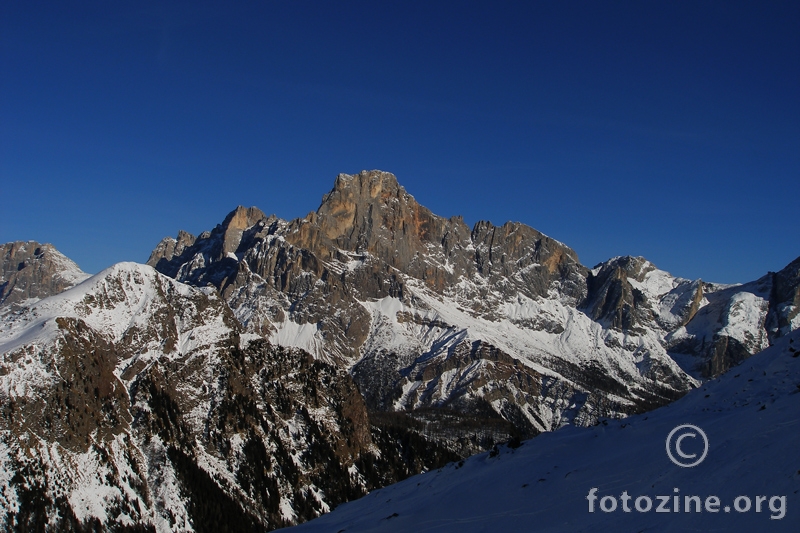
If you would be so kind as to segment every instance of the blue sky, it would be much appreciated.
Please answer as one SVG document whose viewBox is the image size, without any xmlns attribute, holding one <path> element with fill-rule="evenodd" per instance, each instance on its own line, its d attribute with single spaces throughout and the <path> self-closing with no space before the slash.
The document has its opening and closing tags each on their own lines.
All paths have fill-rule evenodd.
<svg viewBox="0 0 800 533">
<path fill-rule="evenodd" d="M 91 273 L 122 260 L 144 261 L 161 238 L 183 229 L 196 234 L 217 224 L 237 205 L 254 205 L 289 220 L 316 209 L 338 173 L 377 168 L 393 172 L 410 193 L 440 216 L 464 215 L 466 222 L 520 220 L 571 246 L 588 267 L 615 255 L 642 255 L 675 275 L 721 282 L 749 281 L 800 256 L 797 205 L 800 189 L 800 5 L 796 2 L 232 2 L 46 2 L 7 0 L 0 8 L 0 242 L 32 239 L 51 243 Z"/>
</svg>

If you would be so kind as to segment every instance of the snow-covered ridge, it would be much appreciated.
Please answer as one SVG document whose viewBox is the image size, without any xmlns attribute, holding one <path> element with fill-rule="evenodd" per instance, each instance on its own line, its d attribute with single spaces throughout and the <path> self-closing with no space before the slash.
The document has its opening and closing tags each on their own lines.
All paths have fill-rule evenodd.
<svg viewBox="0 0 800 533">
<path fill-rule="evenodd" d="M 233 325 L 225 320 L 225 305 L 213 290 L 193 288 L 160 274 L 151 267 L 135 263 L 119 263 L 92 277 L 76 287 L 38 302 L 10 316 L 0 324 L 0 361 L 6 374 L 0 377 L 0 388 L 7 397 L 26 396 L 56 379 L 59 346 L 62 342 L 62 319 L 78 319 L 96 334 L 115 345 L 118 359 L 115 374 L 121 378 L 128 369 L 141 369 L 161 358 L 177 359 L 208 352 L 211 356 L 215 347 L 230 340 Z"/>
<path fill-rule="evenodd" d="M 156 306 L 163 303 L 164 297 L 172 292 L 187 298 L 197 296 L 213 300 L 218 298 L 213 290 L 193 288 L 161 274 L 149 266 L 132 262 L 122 262 L 114 265 L 91 277 L 73 288 L 35 303 L 29 307 L 8 317 L 0 326 L 0 353 L 7 353 L 26 344 L 47 342 L 58 328 L 54 321 L 58 317 L 79 318 L 96 330 L 107 335 L 116 343 L 132 326 L 148 327 Z"/>
</svg>

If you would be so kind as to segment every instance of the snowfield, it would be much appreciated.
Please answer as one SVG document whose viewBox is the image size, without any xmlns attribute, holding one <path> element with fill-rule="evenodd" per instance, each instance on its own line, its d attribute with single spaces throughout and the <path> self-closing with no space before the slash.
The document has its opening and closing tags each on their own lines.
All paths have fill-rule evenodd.
<svg viewBox="0 0 800 533">
<path fill-rule="evenodd" d="M 797 531 L 800 501 L 800 343 L 800 332 L 795 331 L 768 349 L 674 403 L 651 412 L 618 421 L 606 421 L 592 428 L 567 427 L 525 442 L 517 449 L 501 448 L 499 454 L 485 453 L 373 492 L 359 500 L 344 504 L 329 514 L 296 528 L 303 532 L 379 532 L 604 531 Z M 706 460 L 693 468 L 682 468 L 672 463 L 666 452 L 666 439 L 672 429 L 682 424 L 692 424 L 704 430 L 709 442 Z M 690 438 L 681 443 L 684 453 L 702 453 L 697 444 Z M 593 488 L 593 511 L 587 498 Z"/>
</svg>

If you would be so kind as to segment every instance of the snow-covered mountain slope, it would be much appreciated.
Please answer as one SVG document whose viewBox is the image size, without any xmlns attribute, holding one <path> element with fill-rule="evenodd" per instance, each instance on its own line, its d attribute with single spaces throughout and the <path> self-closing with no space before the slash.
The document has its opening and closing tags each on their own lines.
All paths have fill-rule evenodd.
<svg viewBox="0 0 800 533">
<path fill-rule="evenodd" d="M 110 342 L 122 343 L 127 350 L 136 351 L 137 359 L 168 354 L 188 354 L 199 346 L 211 345 L 220 342 L 220 337 L 230 335 L 235 322 L 224 323 L 221 303 L 214 290 L 193 288 L 160 274 L 150 267 L 135 263 L 119 263 L 90 278 L 77 286 L 53 296 L 31 304 L 10 315 L 0 325 L 0 352 L 9 353 L 24 345 L 44 345 L 57 339 L 59 327 L 56 318 L 70 318 L 82 321 L 85 325 L 106 336 Z M 217 314 L 205 313 L 196 307 L 175 316 L 164 316 L 166 305 L 193 300 L 199 308 L 209 302 L 215 302 L 214 310 Z M 162 341 L 169 336 L 172 345 L 152 344 L 155 340 Z"/>
<path fill-rule="evenodd" d="M 373 492 L 359 500 L 345 504 L 325 516 L 295 528 L 299 531 L 381 532 L 588 531 L 796 531 L 800 509 L 800 464 L 796 447 L 800 437 L 800 331 L 779 339 L 776 344 L 670 405 L 620 421 L 608 420 L 592 428 L 566 428 L 532 439 L 516 449 L 502 448 L 498 454 L 488 452 Z M 707 457 L 695 467 L 681 468 L 668 459 L 666 442 L 673 428 L 689 423 L 702 429 L 708 440 Z M 702 442 L 697 432 L 680 443 L 682 453 L 702 455 Z"/>
<path fill-rule="evenodd" d="M 58 293 L 88 278 L 89 274 L 84 273 L 77 265 L 49 244 L 40 244 L 34 241 L 14 242 L 0 245 L 0 307 L 0 312 L 4 308 L 16 308 L 19 304 L 35 302 L 39 299 Z"/>
<path fill-rule="evenodd" d="M 187 514 L 177 490 L 176 472 L 165 459 L 167 443 L 141 429 L 162 405 L 148 401 L 161 392 L 155 381 L 169 368 L 178 372 L 193 365 L 191 361 L 215 359 L 219 351 L 235 344 L 236 325 L 225 305 L 209 290 L 209 295 L 163 276 L 145 265 L 122 263 L 111 267 L 71 289 L 18 310 L 3 321 L 0 336 L 0 388 L 3 410 L 0 420 L 0 456 L 7 476 L 3 484 L 2 522 L 7 529 L 37 528 L 46 523 L 69 530 L 94 521 L 105 526 L 154 526 L 160 531 L 187 521 Z M 197 416 L 207 410 L 211 394 L 194 396 L 184 381 L 169 387 L 170 397 Z M 195 430 L 202 430 L 204 417 L 196 416 L 191 420 Z M 213 374 L 204 376 L 210 385 L 214 382 Z"/>
<path fill-rule="evenodd" d="M 300 348 L 350 371 L 372 410 L 390 411 L 444 408 L 470 414 L 481 413 L 511 421 L 524 436 L 570 424 L 591 425 L 602 417 L 621 417 L 668 403 L 697 385 L 703 377 L 714 376 L 800 326 L 800 260 L 753 283 L 730 287 L 673 277 L 642 258 L 618 257 L 587 270 L 572 249 L 523 224 L 479 222 L 470 230 L 459 216 L 445 220 L 422 206 L 388 172 L 365 171 L 355 175 L 340 174 L 315 213 L 287 222 L 253 208 L 237 208 L 215 229 L 195 237 L 184 232 L 159 244 L 147 262 L 164 273 L 196 286 L 215 285 L 248 332 L 269 336 L 272 343 Z"/>
<path fill-rule="evenodd" d="M 298 350 L 276 347 L 253 335 L 240 335 L 240 325 L 214 288 L 197 289 L 174 280 L 143 264 L 119 263 L 67 291 L 20 308 L 0 322 L 0 529 L 12 531 L 264 531 L 308 520 L 371 489 L 441 465 L 457 456 L 433 443 L 417 439 L 405 428 L 371 424 L 363 399 L 348 373 Z"/>
<path fill-rule="evenodd" d="M 492 320 L 470 313 L 463 298 L 439 295 L 410 279 L 406 285 L 413 296 L 406 302 L 390 297 L 362 304 L 372 311 L 372 328 L 364 349 L 365 355 L 354 367 L 353 373 L 359 382 L 370 384 L 375 374 L 383 374 L 391 363 L 398 376 L 396 382 L 380 391 L 382 406 L 403 410 L 456 404 L 467 408 L 469 404 L 483 401 L 531 434 L 555 429 L 567 423 L 590 424 L 600 417 L 635 412 L 650 402 L 660 404 L 677 397 L 676 391 L 682 391 L 697 383 L 683 373 L 662 347 L 657 336 L 647 332 L 635 336 L 605 329 L 585 314 L 557 299 L 532 299 L 520 294 L 512 301 L 503 301 L 500 294 L 490 295 L 498 300 Z M 393 359 L 385 356 L 387 352 L 399 354 Z M 361 387 L 373 393 L 373 387 Z"/>
</svg>

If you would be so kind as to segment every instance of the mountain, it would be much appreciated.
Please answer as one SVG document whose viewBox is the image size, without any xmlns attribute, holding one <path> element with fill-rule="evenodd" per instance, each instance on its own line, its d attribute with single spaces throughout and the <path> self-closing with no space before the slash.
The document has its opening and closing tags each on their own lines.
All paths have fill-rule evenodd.
<svg viewBox="0 0 800 533">
<path fill-rule="evenodd" d="M 372 489 L 453 460 L 459 456 L 415 437 L 398 424 L 370 422 L 365 404 L 349 374 L 300 350 L 275 346 L 252 335 L 242 334 L 233 314 L 214 289 L 196 289 L 165 276 L 144 265 L 121 262 L 67 291 L 31 304 L 5 318 L 0 327 L 0 518 L 3 530 L 35 531 L 264 531 L 310 519 Z"/>
<path fill-rule="evenodd" d="M 673 277 L 642 258 L 617 257 L 590 269 L 581 265 L 573 249 L 523 224 L 509 222 L 499 227 L 482 220 L 470 229 L 460 217 L 441 218 L 419 204 L 389 172 L 365 171 L 355 175 L 340 174 L 316 212 L 288 222 L 254 208 L 237 208 L 217 227 L 196 237 L 184 232 L 160 242 L 147 262 L 161 272 L 188 284 L 215 286 L 248 332 L 267 336 L 274 344 L 299 347 L 350 372 L 372 411 L 405 413 L 415 419 L 430 421 L 432 411 L 448 410 L 450 421 L 474 414 L 511 422 L 523 437 L 569 424 L 592 425 L 603 417 L 621 417 L 672 402 L 700 383 L 701 378 L 717 375 L 798 327 L 800 258 L 778 273 L 744 285 L 728 286 Z"/>
<path fill-rule="evenodd" d="M 696 360 L 688 362 L 690 370 L 696 370 L 706 377 L 716 376 L 770 345 L 777 339 L 798 328 L 800 323 L 800 257 L 776 273 L 769 273 L 755 281 L 740 285 L 726 286 L 704 282 L 678 279 L 658 270 L 643 258 L 615 258 L 594 269 L 588 280 L 593 296 L 585 307 L 590 315 L 613 328 L 635 332 L 655 326 L 662 330 L 664 345 L 671 356 L 694 355 Z"/>
<path fill-rule="evenodd" d="M 567 428 L 526 441 L 519 448 L 504 447 L 373 492 L 359 500 L 342 505 L 329 514 L 291 530 L 301 532 L 331 531 L 362 532 L 450 531 L 469 532 L 521 530 L 543 532 L 577 531 L 797 531 L 800 481 L 797 445 L 800 434 L 800 332 L 794 331 L 727 374 L 705 384 L 668 406 L 620 421 L 606 420 L 593 428 Z M 708 441 L 706 459 L 692 468 L 682 468 L 671 462 L 664 446 L 673 428 L 690 423 L 704 432 Z M 683 453 L 703 454 L 702 440 L 690 436 L 680 443 Z"/>
<path fill-rule="evenodd" d="M 24 302 L 34 302 L 39 299 L 55 294 L 75 285 L 89 277 L 72 261 L 58 251 L 50 244 L 43 244 L 33 241 L 13 242 L 0 245 L 0 257 L 2 261 L 0 268 L 0 309 L 11 308 L 15 309 Z"/>
<path fill-rule="evenodd" d="M 619 257 L 587 269 L 569 247 L 523 224 L 479 222 L 470 229 L 460 217 L 441 218 L 419 204 L 390 173 L 368 172 L 339 176 L 315 213 L 288 222 L 254 208 L 236 208 L 214 229 L 196 236 L 183 232 L 158 244 L 147 264 L 119 263 L 90 278 L 50 246 L 16 242 L 6 245 L 2 292 L 8 296 L 0 311 L 0 528 L 15 531 L 265 531 L 306 521 L 373 490 L 497 446 L 568 426 L 590 426 L 648 411 L 671 402 L 770 345 L 783 346 L 800 324 L 800 259 L 749 284 L 728 286 L 673 277 L 642 258 Z"/>
</svg>

